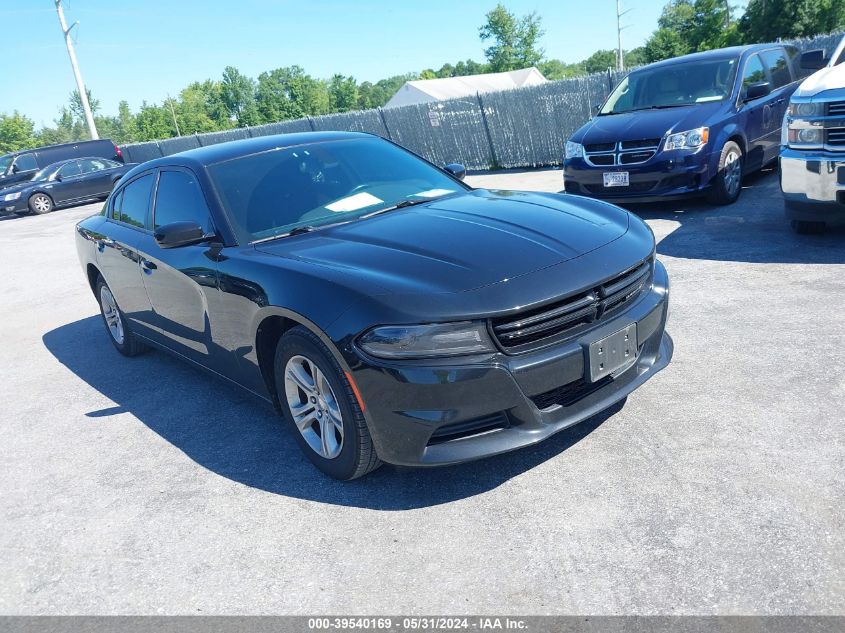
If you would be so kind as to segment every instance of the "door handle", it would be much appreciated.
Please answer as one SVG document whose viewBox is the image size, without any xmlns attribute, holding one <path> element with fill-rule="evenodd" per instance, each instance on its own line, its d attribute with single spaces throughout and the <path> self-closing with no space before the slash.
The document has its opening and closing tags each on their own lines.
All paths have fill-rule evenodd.
<svg viewBox="0 0 845 633">
<path fill-rule="evenodd" d="M 156 269 L 157 267 L 155 263 L 145 259 L 142 259 L 141 264 L 143 268 L 147 271 L 151 271 Z"/>
</svg>

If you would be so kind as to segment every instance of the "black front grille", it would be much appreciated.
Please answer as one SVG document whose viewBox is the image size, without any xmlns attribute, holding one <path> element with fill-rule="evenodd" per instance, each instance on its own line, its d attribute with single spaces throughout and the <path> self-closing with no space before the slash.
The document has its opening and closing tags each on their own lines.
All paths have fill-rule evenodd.
<svg viewBox="0 0 845 633">
<path fill-rule="evenodd" d="M 621 150 L 627 150 L 645 148 L 656 148 L 660 143 L 661 139 L 657 138 L 658 139 L 648 139 L 629 141 L 621 141 Z"/>
<path fill-rule="evenodd" d="M 542 410 L 555 406 L 570 406 L 580 400 L 605 386 L 614 380 L 613 376 L 609 375 L 594 383 L 591 383 L 582 378 L 575 381 L 540 394 L 533 396 L 530 398 L 538 409 Z"/>
<path fill-rule="evenodd" d="M 590 153 L 595 152 L 607 152 L 614 151 L 616 147 L 615 141 L 610 143 L 604 143 L 586 144 L 584 147 L 586 152 Z"/>
<path fill-rule="evenodd" d="M 480 418 L 450 424 L 442 426 L 435 430 L 428 442 L 429 446 L 477 435 L 498 429 L 508 428 L 510 425 L 509 419 L 505 413 L 498 413 Z"/>
<path fill-rule="evenodd" d="M 575 331 L 581 326 L 599 321 L 607 315 L 630 303 L 647 287 L 651 275 L 652 263 L 651 258 L 592 289 L 539 308 L 492 320 L 492 330 L 501 347 L 507 351 L 520 351 L 551 340 L 557 340 Z"/>
<path fill-rule="evenodd" d="M 826 144 L 833 146 L 845 146 L 845 128 L 831 128 L 826 131 Z"/>
<path fill-rule="evenodd" d="M 637 193 L 645 192 L 651 190 L 655 185 L 657 181 L 651 181 L 634 182 L 627 186 L 605 187 L 601 184 L 592 185 L 584 184 L 583 186 L 588 192 L 596 194 L 614 194 Z"/>
<path fill-rule="evenodd" d="M 839 101 L 837 102 L 830 102 L 828 105 L 828 116 L 845 116 L 845 101 Z"/>
<path fill-rule="evenodd" d="M 623 165 L 628 164 L 635 164 L 645 162 L 655 155 L 656 151 L 654 150 L 648 150 L 644 151 L 623 153 L 619 155 L 619 163 Z"/>
<path fill-rule="evenodd" d="M 612 154 L 596 154 L 588 156 L 589 161 L 594 165 L 599 166 L 613 166 L 615 162 L 615 156 Z"/>
</svg>

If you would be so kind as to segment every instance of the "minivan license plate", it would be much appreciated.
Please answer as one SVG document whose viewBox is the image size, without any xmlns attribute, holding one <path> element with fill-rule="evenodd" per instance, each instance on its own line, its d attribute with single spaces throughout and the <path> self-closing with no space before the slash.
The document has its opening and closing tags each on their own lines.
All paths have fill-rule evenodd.
<svg viewBox="0 0 845 633">
<path fill-rule="evenodd" d="M 590 378 L 591 382 L 595 382 L 609 375 L 617 372 L 621 369 L 634 363 L 636 358 L 638 344 L 637 339 L 637 323 L 632 323 L 627 327 L 604 338 L 589 344 L 589 356 Z"/>
<path fill-rule="evenodd" d="M 629 172 L 603 172 L 603 182 L 605 188 L 623 186 L 629 186 Z"/>
</svg>

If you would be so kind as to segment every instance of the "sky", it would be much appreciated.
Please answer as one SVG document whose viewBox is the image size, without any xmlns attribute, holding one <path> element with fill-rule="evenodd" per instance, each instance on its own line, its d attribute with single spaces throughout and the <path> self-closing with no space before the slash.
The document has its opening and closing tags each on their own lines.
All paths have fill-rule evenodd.
<svg viewBox="0 0 845 633">
<path fill-rule="evenodd" d="M 263 71 L 298 64 L 314 77 L 327 78 L 336 72 L 373 82 L 386 77 L 472 58 L 482 62 L 484 45 L 477 34 L 495 0 L 63 0 L 67 23 L 80 22 L 73 32 L 81 72 L 87 87 L 101 103 L 101 114 L 116 114 L 118 101 L 126 100 L 135 112 L 143 100 L 156 104 L 196 80 L 219 79 L 228 64 L 255 78 Z M 17 110 L 33 119 L 38 127 L 52 124 L 75 85 L 53 0 L 0 0 L 0 22 L 4 27 L 0 47 L 4 84 L 0 92 L 0 114 Z M 571 63 L 585 58 L 596 50 L 616 48 L 616 0 L 503 0 L 504 6 L 518 15 L 536 11 L 546 32 L 540 44 L 548 57 Z M 666 0 L 622 0 L 624 15 L 623 48 L 629 49 L 643 44 L 656 27 L 657 19 Z"/>
</svg>

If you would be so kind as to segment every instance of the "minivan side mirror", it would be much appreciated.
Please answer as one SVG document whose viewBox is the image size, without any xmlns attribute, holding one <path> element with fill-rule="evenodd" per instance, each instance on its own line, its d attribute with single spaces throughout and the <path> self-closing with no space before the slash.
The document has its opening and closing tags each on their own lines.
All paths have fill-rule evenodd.
<svg viewBox="0 0 845 633">
<path fill-rule="evenodd" d="M 194 222 L 184 221 L 163 225 L 155 229 L 154 236 L 156 241 L 161 248 L 171 248 L 201 243 L 211 239 L 215 236 L 206 234 L 204 230 Z"/>
<path fill-rule="evenodd" d="M 823 49 L 818 49 L 801 53 L 799 60 L 799 65 L 802 69 L 809 70 L 817 70 L 825 67 L 828 63 L 827 52 Z"/>
<path fill-rule="evenodd" d="M 451 163 L 446 165 L 444 169 L 453 176 L 459 180 L 463 181 L 466 175 L 466 168 L 461 164 Z"/>
<path fill-rule="evenodd" d="M 752 84 L 748 86 L 744 100 L 745 101 L 751 101 L 769 95 L 771 92 L 771 83 L 764 81 Z"/>
</svg>

